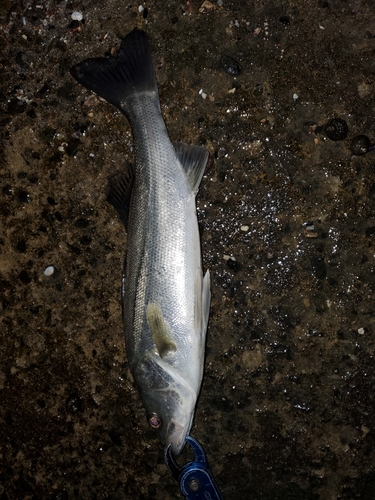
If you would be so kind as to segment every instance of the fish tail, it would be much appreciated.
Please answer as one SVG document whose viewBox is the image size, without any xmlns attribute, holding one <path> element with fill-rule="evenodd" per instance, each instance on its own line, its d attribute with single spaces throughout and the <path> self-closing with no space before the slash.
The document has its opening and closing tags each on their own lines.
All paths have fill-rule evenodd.
<svg viewBox="0 0 375 500">
<path fill-rule="evenodd" d="M 135 29 L 122 40 L 121 47 L 115 55 L 105 58 L 93 58 L 87 59 L 70 69 L 70 71 L 73 77 L 81 84 L 88 89 L 93 91 L 106 100 L 115 106 L 127 115 L 127 101 L 140 92 L 153 92 L 158 99 L 157 83 L 148 40 L 146 33 L 137 29 Z"/>
</svg>

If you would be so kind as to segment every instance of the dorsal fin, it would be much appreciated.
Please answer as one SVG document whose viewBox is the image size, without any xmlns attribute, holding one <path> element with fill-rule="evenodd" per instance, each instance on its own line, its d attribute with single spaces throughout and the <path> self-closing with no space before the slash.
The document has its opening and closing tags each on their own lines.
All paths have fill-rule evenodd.
<svg viewBox="0 0 375 500">
<path fill-rule="evenodd" d="M 127 230 L 127 225 L 129 213 L 130 201 L 132 189 L 134 181 L 135 171 L 134 167 L 131 163 L 127 163 L 124 169 L 114 174 L 109 178 L 108 183 L 107 200 L 118 212 L 126 230 Z"/>
<path fill-rule="evenodd" d="M 147 307 L 146 314 L 147 322 L 153 339 L 157 350 L 161 358 L 162 358 L 171 352 L 176 352 L 177 347 L 171 335 L 169 327 L 167 323 L 165 322 L 162 311 L 160 307 L 157 303 L 149 303 Z"/>
<path fill-rule="evenodd" d="M 173 143 L 177 156 L 184 169 L 195 196 L 197 194 L 200 183 L 204 173 L 209 154 L 205 148 L 201 146 L 193 146 L 178 142 L 177 143 Z"/>
</svg>

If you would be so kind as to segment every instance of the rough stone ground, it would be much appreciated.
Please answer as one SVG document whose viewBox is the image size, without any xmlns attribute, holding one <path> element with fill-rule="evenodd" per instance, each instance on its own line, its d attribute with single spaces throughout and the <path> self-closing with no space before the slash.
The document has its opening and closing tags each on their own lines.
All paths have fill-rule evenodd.
<svg viewBox="0 0 375 500">
<path fill-rule="evenodd" d="M 204 265 L 212 271 L 212 302 L 204 379 L 192 434 L 202 443 L 225 499 L 299 500 L 374 499 L 375 484 L 375 360 L 374 304 L 375 280 L 375 153 L 353 157 L 349 147 L 353 136 L 363 133 L 375 140 L 375 6 L 370 0 L 224 1 L 222 6 L 192 0 L 187 3 L 147 1 L 141 14 L 137 2 L 119 0 L 66 2 L 5 0 L 0 4 L 1 125 L 0 326 L 0 499 L 170 499 L 183 497 L 164 466 L 162 446 L 145 422 L 143 409 L 127 367 L 121 321 L 120 286 L 126 235 L 112 207 L 104 201 L 107 177 L 132 158 L 130 129 L 123 115 L 79 86 L 70 76 L 69 67 L 89 56 L 102 55 L 119 46 L 120 39 L 135 27 L 145 29 L 151 38 L 163 112 L 172 139 L 206 145 L 212 157 L 197 198 Z M 339 116 L 349 124 L 348 139 L 335 142 L 311 131 L 306 122 L 321 124 Z M 244 70 L 238 78 L 226 74 L 219 62 L 224 54 L 235 58 Z M 76 10 L 83 14 L 83 21 L 72 23 L 71 14 Z M 56 268 L 52 277 L 42 273 L 49 264 Z"/>
</svg>

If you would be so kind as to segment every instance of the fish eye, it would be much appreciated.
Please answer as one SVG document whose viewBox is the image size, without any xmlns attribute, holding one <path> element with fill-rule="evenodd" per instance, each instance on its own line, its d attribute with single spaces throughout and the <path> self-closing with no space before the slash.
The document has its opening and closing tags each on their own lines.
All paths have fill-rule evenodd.
<svg viewBox="0 0 375 500">
<path fill-rule="evenodd" d="M 147 419 L 150 426 L 155 429 L 160 429 L 162 426 L 162 419 L 155 413 L 150 414 Z"/>
</svg>

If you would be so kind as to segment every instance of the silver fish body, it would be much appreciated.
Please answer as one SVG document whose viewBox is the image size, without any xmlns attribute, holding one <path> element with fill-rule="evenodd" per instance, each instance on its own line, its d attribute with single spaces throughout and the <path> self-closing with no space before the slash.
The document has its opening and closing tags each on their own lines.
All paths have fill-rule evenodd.
<svg viewBox="0 0 375 500">
<path fill-rule="evenodd" d="M 123 316 L 127 354 L 129 365 L 148 415 L 150 425 L 158 429 L 164 446 L 170 444 L 174 454 L 180 454 L 190 430 L 203 375 L 205 342 L 210 302 L 210 283 L 208 271 L 203 278 L 195 198 L 209 155 L 204 148 L 171 143 L 161 113 L 155 75 L 146 35 L 135 29 L 123 40 L 118 56 L 106 59 L 89 59 L 72 69 L 73 76 L 85 86 L 93 90 L 119 108 L 127 117 L 131 125 L 134 139 L 135 167 L 130 167 L 121 174 L 112 178 L 108 199 L 119 212 L 127 230 L 128 245 L 123 277 Z"/>
</svg>

